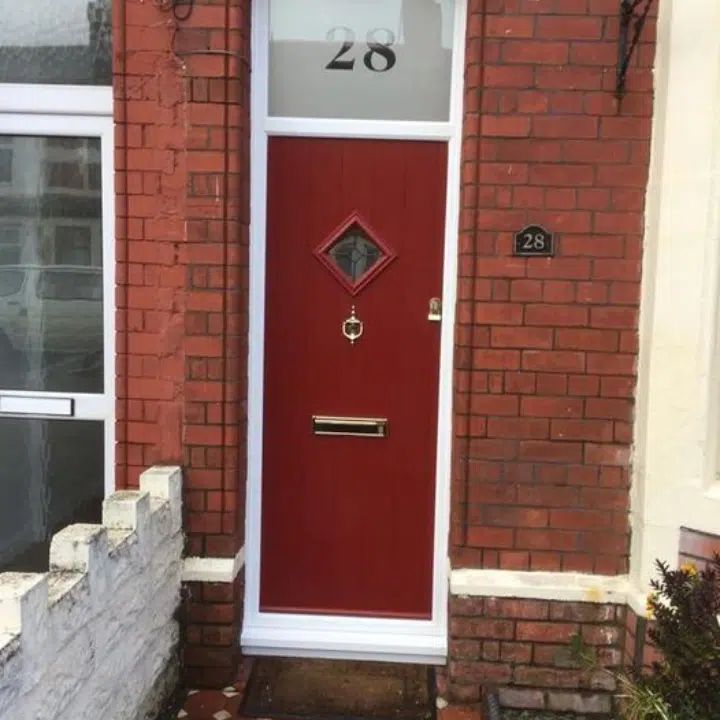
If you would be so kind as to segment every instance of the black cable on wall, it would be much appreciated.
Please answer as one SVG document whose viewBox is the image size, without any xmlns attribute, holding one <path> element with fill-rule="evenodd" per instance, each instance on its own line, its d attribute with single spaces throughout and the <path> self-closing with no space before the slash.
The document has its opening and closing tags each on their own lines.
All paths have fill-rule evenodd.
<svg viewBox="0 0 720 720">
<path fill-rule="evenodd" d="M 191 16 L 193 12 L 195 4 L 195 0 L 155 0 L 156 6 L 162 10 L 171 13 L 176 21 L 181 22 L 187 21 Z"/>
</svg>

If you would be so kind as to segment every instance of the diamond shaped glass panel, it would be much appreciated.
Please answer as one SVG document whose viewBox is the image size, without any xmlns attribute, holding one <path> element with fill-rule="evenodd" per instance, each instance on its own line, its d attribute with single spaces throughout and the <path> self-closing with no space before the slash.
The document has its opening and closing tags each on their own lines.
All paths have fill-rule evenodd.
<svg viewBox="0 0 720 720">
<path fill-rule="evenodd" d="M 382 259 L 384 255 L 381 249 L 372 241 L 358 224 L 354 222 L 325 252 L 326 256 L 345 276 L 353 285 L 362 279 L 373 266 Z"/>
</svg>

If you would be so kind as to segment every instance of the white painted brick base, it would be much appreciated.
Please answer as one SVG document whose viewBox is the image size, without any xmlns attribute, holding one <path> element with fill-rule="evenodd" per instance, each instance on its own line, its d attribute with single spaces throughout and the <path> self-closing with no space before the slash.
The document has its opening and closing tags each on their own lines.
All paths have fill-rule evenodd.
<svg viewBox="0 0 720 720">
<path fill-rule="evenodd" d="M 154 717 L 177 671 L 178 625 L 174 616 L 179 603 L 182 563 L 181 470 L 174 467 L 154 467 L 142 474 L 139 491 L 118 491 L 103 502 L 103 525 L 72 525 L 52 537 L 49 574 L 0 573 L 0 720 L 137 720 Z"/>
</svg>

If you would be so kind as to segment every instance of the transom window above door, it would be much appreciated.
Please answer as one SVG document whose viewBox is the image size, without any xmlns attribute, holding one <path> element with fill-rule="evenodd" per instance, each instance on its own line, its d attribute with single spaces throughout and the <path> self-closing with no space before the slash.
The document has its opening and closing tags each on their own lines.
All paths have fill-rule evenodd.
<svg viewBox="0 0 720 720">
<path fill-rule="evenodd" d="M 269 89 L 269 116 L 274 117 L 432 121 L 445 122 L 449 120 L 451 74 L 455 8 L 453 0 L 270 0 Z"/>
</svg>

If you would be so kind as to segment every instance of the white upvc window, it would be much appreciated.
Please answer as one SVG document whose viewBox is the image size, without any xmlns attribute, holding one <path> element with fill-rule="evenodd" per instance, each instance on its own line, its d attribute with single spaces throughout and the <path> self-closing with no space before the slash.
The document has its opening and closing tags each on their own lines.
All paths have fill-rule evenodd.
<svg viewBox="0 0 720 720">
<path fill-rule="evenodd" d="M 100 502 L 114 487 L 115 324 L 113 136 L 109 0 L 30 0 L 7 4 L 0 29 L 0 568 L 40 569 L 47 560 L 46 546 L 52 533 L 68 522 L 99 521 Z"/>
</svg>

